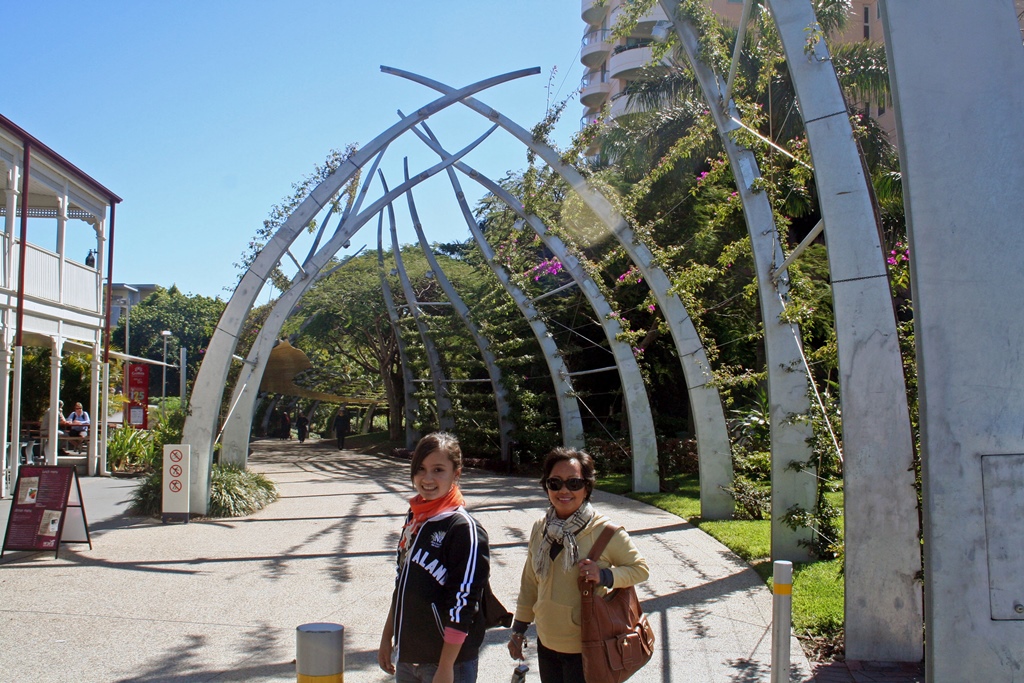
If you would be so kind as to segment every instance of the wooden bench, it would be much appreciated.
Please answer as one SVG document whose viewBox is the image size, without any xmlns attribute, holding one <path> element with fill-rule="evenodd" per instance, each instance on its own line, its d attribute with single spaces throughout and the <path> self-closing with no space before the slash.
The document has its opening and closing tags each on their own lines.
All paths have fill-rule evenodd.
<svg viewBox="0 0 1024 683">
<path fill-rule="evenodd" d="M 42 433 L 41 422 L 37 420 L 35 421 L 26 420 L 21 422 L 21 443 L 26 444 L 32 442 L 37 445 L 41 455 L 43 448 L 43 444 L 47 441 L 47 437 Z M 57 437 L 58 457 L 63 453 L 67 458 L 71 453 L 82 454 L 82 446 L 88 442 L 88 437 L 60 433 Z"/>
</svg>

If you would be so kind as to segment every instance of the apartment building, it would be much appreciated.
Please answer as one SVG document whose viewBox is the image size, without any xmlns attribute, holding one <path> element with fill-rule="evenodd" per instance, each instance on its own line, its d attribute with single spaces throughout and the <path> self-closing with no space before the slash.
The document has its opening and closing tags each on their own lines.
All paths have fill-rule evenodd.
<svg viewBox="0 0 1024 683">
<path fill-rule="evenodd" d="M 668 18 L 658 4 L 642 18 L 628 38 L 618 40 L 612 36 L 612 31 L 625 3 L 621 0 L 581 0 L 581 18 L 586 24 L 579 58 L 587 70 L 581 82 L 580 101 L 584 108 L 581 127 L 593 122 L 605 106 L 609 106 L 611 119 L 627 112 L 630 106 L 625 92 L 629 83 L 640 77 L 642 69 L 652 61 L 652 46 L 660 22 L 667 22 Z M 866 40 L 885 42 L 879 0 L 854 0 L 851 5 L 851 15 L 844 31 L 837 41 L 845 43 Z M 710 0 L 711 9 L 728 24 L 739 24 L 744 0 Z M 891 106 L 883 102 L 858 103 L 891 135 L 895 129 L 895 122 Z M 1015 0 L 1016 16 L 1019 28 L 1024 26 L 1024 0 Z"/>
</svg>

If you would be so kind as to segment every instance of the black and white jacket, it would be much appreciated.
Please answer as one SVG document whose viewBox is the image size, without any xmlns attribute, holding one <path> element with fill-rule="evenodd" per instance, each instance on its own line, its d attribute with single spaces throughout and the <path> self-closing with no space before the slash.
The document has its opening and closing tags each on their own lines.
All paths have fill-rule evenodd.
<svg viewBox="0 0 1024 683">
<path fill-rule="evenodd" d="M 480 602 L 489 577 L 489 552 L 487 534 L 481 526 L 462 506 L 454 510 L 442 513 L 426 521 L 418 531 L 405 557 L 404 565 L 400 559 L 393 603 L 395 644 L 397 661 L 411 663 L 437 663 L 440 659 L 445 628 L 450 627 L 468 634 L 456 662 L 475 660 L 485 632 Z"/>
</svg>

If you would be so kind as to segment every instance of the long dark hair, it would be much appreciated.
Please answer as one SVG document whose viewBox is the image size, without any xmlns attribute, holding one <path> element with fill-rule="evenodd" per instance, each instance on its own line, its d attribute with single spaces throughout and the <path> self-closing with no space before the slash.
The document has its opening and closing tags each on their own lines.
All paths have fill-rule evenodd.
<svg viewBox="0 0 1024 683">
<path fill-rule="evenodd" d="M 426 457 L 437 450 L 444 452 L 453 465 L 455 472 L 462 469 L 462 455 L 459 443 L 455 436 L 447 432 L 435 432 L 422 437 L 417 444 L 412 457 L 410 474 L 410 478 L 414 477 Z"/>
</svg>

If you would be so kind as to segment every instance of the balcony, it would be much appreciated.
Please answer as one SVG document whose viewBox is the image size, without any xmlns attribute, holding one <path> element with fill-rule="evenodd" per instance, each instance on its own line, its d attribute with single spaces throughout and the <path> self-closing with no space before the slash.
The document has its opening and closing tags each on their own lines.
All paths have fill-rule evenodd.
<svg viewBox="0 0 1024 683">
<path fill-rule="evenodd" d="M 601 23 L 608 11 L 608 2 L 600 0 L 582 0 L 581 5 L 581 17 L 584 22 L 591 25 L 597 25 Z"/>
<path fill-rule="evenodd" d="M 630 80 L 635 80 L 646 66 L 652 65 L 653 53 L 650 44 L 642 44 L 634 47 L 621 48 L 608 58 L 608 72 L 611 78 Z"/>
<path fill-rule="evenodd" d="M 583 106 L 590 108 L 600 108 L 602 104 L 606 101 L 612 89 L 612 85 L 609 79 L 606 71 L 594 71 L 585 75 L 581 82 L 580 91 L 580 101 Z"/>
<path fill-rule="evenodd" d="M 668 22 L 669 18 L 662 8 L 659 2 L 655 4 L 648 13 L 639 19 L 634 33 L 649 36 L 656 23 L 660 21 Z"/>
<path fill-rule="evenodd" d="M 99 276 L 95 268 L 91 268 L 70 260 L 65 259 L 62 264 L 60 257 L 54 253 L 30 243 L 26 245 L 25 297 L 95 315 L 100 315 Z M 12 257 L 12 282 L 17 282 L 20 256 L 17 239 Z M 63 275 L 60 271 L 63 264 Z"/>
<path fill-rule="evenodd" d="M 612 41 L 611 31 L 606 29 L 598 29 L 589 32 L 583 36 L 580 61 L 586 66 L 592 69 L 599 66 L 606 60 L 612 49 L 611 39 Z"/>
</svg>

